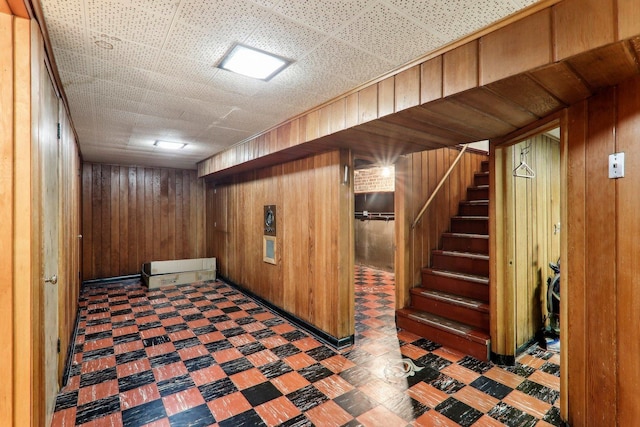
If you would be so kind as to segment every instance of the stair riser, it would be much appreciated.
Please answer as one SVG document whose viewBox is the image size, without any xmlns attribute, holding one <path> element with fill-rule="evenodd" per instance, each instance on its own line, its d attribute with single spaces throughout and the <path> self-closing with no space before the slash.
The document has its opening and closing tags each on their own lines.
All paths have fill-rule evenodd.
<svg viewBox="0 0 640 427">
<path fill-rule="evenodd" d="M 475 253 L 484 254 L 488 254 L 488 239 L 468 237 L 447 236 L 443 236 L 443 242 L 442 249 L 448 251 L 454 251 Z"/>
<path fill-rule="evenodd" d="M 489 175 L 487 174 L 475 174 L 474 177 L 474 184 L 475 186 L 484 185 L 489 185 Z"/>
<path fill-rule="evenodd" d="M 459 216 L 488 216 L 489 209 L 488 204 L 469 204 L 461 203 L 459 206 Z"/>
<path fill-rule="evenodd" d="M 426 338 L 432 341 L 452 348 L 483 361 L 488 361 L 488 346 L 471 341 L 457 335 L 453 334 L 447 332 L 416 321 L 410 318 L 398 315 L 397 318 L 397 326 L 407 331 Z"/>
<path fill-rule="evenodd" d="M 488 260 L 484 259 L 469 258 L 453 255 L 433 254 L 432 264 L 432 268 L 442 270 L 462 273 L 488 277 L 489 273 L 489 264 Z"/>
<path fill-rule="evenodd" d="M 488 220 L 484 219 L 476 219 L 456 218 L 452 218 L 451 223 L 451 232 L 456 233 L 462 233 L 475 234 L 488 235 Z"/>
<path fill-rule="evenodd" d="M 489 330 L 489 314 L 471 308 L 455 305 L 447 302 L 425 297 L 421 294 L 412 292 L 411 299 L 411 308 L 423 311 L 473 326 L 486 332 Z"/>
<path fill-rule="evenodd" d="M 488 200 L 489 196 L 489 189 L 487 188 L 473 188 L 473 187 L 467 189 L 467 200 Z"/>
<path fill-rule="evenodd" d="M 462 296 L 486 302 L 489 302 L 489 289 L 487 285 L 477 283 L 466 280 L 448 277 L 432 274 L 428 271 L 422 271 L 422 287 L 427 289 L 440 291 Z"/>
<path fill-rule="evenodd" d="M 486 161 L 482 161 L 481 164 L 481 172 L 489 172 L 489 162 L 488 160 Z"/>
</svg>

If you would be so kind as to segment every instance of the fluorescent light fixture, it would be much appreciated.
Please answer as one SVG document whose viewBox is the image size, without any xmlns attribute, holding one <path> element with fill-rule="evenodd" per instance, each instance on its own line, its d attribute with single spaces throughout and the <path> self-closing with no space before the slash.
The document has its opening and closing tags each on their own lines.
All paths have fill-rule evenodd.
<svg viewBox="0 0 640 427">
<path fill-rule="evenodd" d="M 289 65 L 291 61 L 285 59 L 263 51 L 245 46 L 237 43 L 224 57 L 218 66 L 220 68 L 250 77 L 267 81 L 269 80 Z"/>
<path fill-rule="evenodd" d="M 170 141 L 157 140 L 153 145 L 163 149 L 171 150 L 175 150 L 184 148 L 187 144 L 186 143 L 168 142 Z"/>
</svg>

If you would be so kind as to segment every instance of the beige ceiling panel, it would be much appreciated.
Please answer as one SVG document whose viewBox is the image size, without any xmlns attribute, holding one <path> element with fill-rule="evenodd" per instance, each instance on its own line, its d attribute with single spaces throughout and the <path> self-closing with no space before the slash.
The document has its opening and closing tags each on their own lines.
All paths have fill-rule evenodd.
<svg viewBox="0 0 640 427">
<path fill-rule="evenodd" d="M 216 0 L 212 1 L 192 0 L 183 0 L 181 8 L 179 12 L 179 20 L 185 23 L 203 28 L 221 35 L 228 39 L 242 41 L 252 30 L 256 28 L 267 14 L 266 9 L 248 1 L 242 0 Z"/>
<path fill-rule="evenodd" d="M 74 52 L 78 54 L 88 54 L 87 46 L 88 46 L 86 33 L 82 25 L 82 21 L 67 20 L 63 21 L 57 21 L 54 19 L 48 19 L 48 34 L 57 56 L 57 50 L 61 49 Z"/>
<path fill-rule="evenodd" d="M 273 9 L 277 12 L 283 15 L 329 34 L 334 32 L 355 16 L 361 13 L 366 7 L 372 3 L 370 0 L 335 0 L 315 1 L 283 0 Z"/>
<path fill-rule="evenodd" d="M 176 22 L 172 28 L 168 36 L 164 47 L 164 51 L 187 58 L 198 61 L 215 65 L 230 48 L 235 40 L 222 32 L 211 29 L 203 29 L 184 22 Z"/>
<path fill-rule="evenodd" d="M 126 2 L 137 8 L 144 9 L 144 11 L 152 13 L 158 15 L 169 15 L 173 16 L 177 10 L 180 2 L 179 0 L 127 0 Z"/>
<path fill-rule="evenodd" d="M 201 83 L 208 83 L 215 75 L 220 70 L 213 65 L 211 61 L 207 62 L 202 62 L 164 52 L 159 57 L 155 71 L 160 74 L 168 75 L 179 78 L 182 80 L 193 81 Z"/>
<path fill-rule="evenodd" d="M 130 2 L 126 2 L 110 0 L 86 0 L 85 5 L 87 13 L 87 22 L 88 28 L 95 32 L 103 33 L 121 39 L 158 48 L 162 46 L 165 36 L 168 31 L 174 14 L 171 8 L 165 10 L 163 14 L 150 13 L 148 8 L 143 9 L 131 6 Z"/>
<path fill-rule="evenodd" d="M 328 72 L 342 77 L 346 79 L 364 82 L 378 76 L 393 67 L 392 63 L 367 53 L 337 39 L 331 38 L 326 41 L 309 55 L 304 61 L 313 67 L 326 70 Z"/>
<path fill-rule="evenodd" d="M 268 83 L 264 81 L 254 79 L 230 72 L 226 70 L 220 70 L 213 78 L 210 83 L 220 90 L 249 97 L 253 96 L 268 86 Z"/>
<path fill-rule="evenodd" d="M 125 66 L 152 70 L 159 53 L 158 49 L 148 46 L 120 39 L 116 36 L 90 31 L 88 37 L 87 54 L 100 60 L 114 63 Z M 111 45 L 112 49 L 100 47 L 101 43 L 107 43 Z"/>
<path fill-rule="evenodd" d="M 42 8 L 46 21 L 55 20 L 55 21 L 71 23 L 81 28 L 85 26 L 84 0 L 66 0 L 64 1 L 47 1 L 41 2 Z"/>
<path fill-rule="evenodd" d="M 430 33 L 428 27 L 418 24 L 384 5 L 378 4 L 368 10 L 355 20 L 351 22 L 334 36 L 379 57 L 393 62 L 398 65 L 405 63 L 441 45 L 443 40 Z"/>
<path fill-rule="evenodd" d="M 321 94 L 324 100 L 328 100 L 357 86 L 357 81 L 345 79 L 340 76 L 330 75 L 323 69 L 314 68 L 307 62 L 293 64 L 271 80 L 271 82 L 276 84 L 282 88 L 293 87 L 303 91 Z"/>
<path fill-rule="evenodd" d="M 128 100 L 124 100 L 120 98 L 115 98 L 108 96 L 101 96 L 95 98 L 95 105 L 97 109 L 105 109 L 122 111 L 124 112 L 137 114 L 145 105 L 141 102 L 132 101 Z"/>
<path fill-rule="evenodd" d="M 264 22 L 254 30 L 249 38 L 245 40 L 245 44 L 295 61 L 303 56 L 324 40 L 327 36 L 320 32 L 303 25 L 296 23 L 277 14 L 273 14 L 268 21 Z"/>
<path fill-rule="evenodd" d="M 94 64 L 95 70 L 93 75 L 99 79 L 111 81 L 115 83 L 142 88 L 146 88 L 151 71 L 134 67 L 129 67 L 110 61 L 106 61 L 93 58 L 91 60 Z"/>
<path fill-rule="evenodd" d="M 61 49 L 57 51 L 55 59 L 59 69 L 63 71 L 78 74 L 89 76 L 95 75 L 96 67 L 92 58 L 80 54 L 74 51 Z"/>
</svg>

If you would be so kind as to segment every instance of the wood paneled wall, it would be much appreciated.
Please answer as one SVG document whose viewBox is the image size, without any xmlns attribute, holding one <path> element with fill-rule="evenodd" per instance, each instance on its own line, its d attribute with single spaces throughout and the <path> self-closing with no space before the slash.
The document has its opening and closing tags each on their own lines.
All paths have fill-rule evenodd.
<svg viewBox="0 0 640 427">
<path fill-rule="evenodd" d="M 352 159 L 348 151 L 334 151 L 235 176 L 230 183 L 220 184 L 209 183 L 207 187 L 208 252 L 217 258 L 219 273 L 286 311 L 308 322 L 334 337 L 343 338 L 354 333 L 353 288 L 353 209 L 352 172 L 347 183 L 343 183 L 345 165 L 351 169 Z M 263 262 L 263 209 L 264 205 L 277 205 L 276 265 Z"/>
<path fill-rule="evenodd" d="M 449 148 L 419 152 L 402 157 L 396 164 L 395 202 L 396 246 L 395 260 L 397 293 L 396 305 L 399 309 L 409 305 L 409 290 L 421 282 L 420 274 L 421 268 L 431 266 L 431 251 L 440 247 L 442 233 L 449 229 L 451 216 L 457 215 L 459 202 L 466 199 L 466 188 L 473 185 L 474 173 L 480 171 L 482 161 L 488 159 L 488 155 L 472 152 L 466 152 L 458 163 L 415 229 L 411 230 L 410 225 L 458 155 L 460 150 Z"/>
<path fill-rule="evenodd" d="M 504 188 L 496 188 L 496 192 L 501 192 L 504 202 L 504 211 L 502 224 L 504 239 L 505 265 L 503 269 L 505 276 L 503 284 L 507 286 L 515 286 L 515 349 L 528 342 L 542 325 L 542 316 L 546 314 L 546 278 L 552 273 L 548 266 L 548 262 L 556 262 L 560 255 L 560 236 L 559 231 L 560 221 L 560 146 L 558 141 L 542 134 L 517 144 L 502 148 L 501 165 L 495 167 L 502 175 L 501 184 Z M 535 171 L 535 178 L 531 179 L 513 176 L 513 169 L 520 164 L 522 151 L 529 148 L 524 160 Z"/>
<path fill-rule="evenodd" d="M 83 220 L 83 279 L 107 278 L 139 273 L 143 262 L 176 259 L 205 257 L 205 192 L 204 182 L 198 179 L 195 171 L 171 169 L 84 163 L 82 168 Z"/>
<path fill-rule="evenodd" d="M 56 336 L 46 338 L 43 318 L 45 285 L 43 266 L 43 215 L 59 223 L 59 233 L 53 239 L 59 246 L 57 294 L 62 305 L 53 307 L 58 311 L 59 330 L 52 332 L 60 336 L 62 347 L 60 358 L 63 362 L 74 324 L 79 286 L 79 243 L 77 237 L 80 233 L 79 200 L 79 152 L 65 113 L 61 115 L 61 137 L 56 139 L 56 124 L 59 118 L 57 108 L 45 108 L 44 91 L 53 92 L 46 67 L 43 40 L 36 22 L 0 13 L 0 53 L 2 65 L 0 72 L 0 124 L 4 137 L 0 138 L 0 159 L 2 163 L 0 185 L 0 210 L 2 218 L 0 232 L 6 245 L 2 255 L 3 280 L 0 284 L 0 312 L 3 316 L 0 331 L 0 425 L 48 425 L 53 407 L 46 408 L 45 402 L 53 402 L 55 396 L 45 394 L 45 363 L 55 366 L 45 359 L 44 344 L 46 340 L 55 342 Z M 42 174 L 45 165 L 59 171 L 57 182 L 60 209 L 53 212 L 42 210 L 43 197 Z M 59 156 L 45 157 L 46 144 L 57 144 Z M 52 94 L 48 100 L 50 107 L 58 102 Z"/>
<path fill-rule="evenodd" d="M 430 120 L 443 120 L 439 115 L 458 116 L 462 123 L 451 122 L 464 136 L 458 136 L 455 141 L 448 138 L 421 138 L 415 132 L 412 142 L 400 137 L 394 142 L 408 152 L 473 141 L 473 135 L 482 134 L 474 140 L 498 137 L 589 96 L 592 89 L 614 84 L 638 72 L 633 55 L 626 46 L 612 44 L 640 34 L 640 20 L 636 0 L 543 0 L 524 11 L 417 60 L 406 66 L 282 124 L 275 128 L 215 155 L 198 164 L 199 177 L 214 174 L 258 160 L 264 165 L 271 158 L 275 163 L 297 150 L 315 151 L 311 143 L 318 139 L 346 144 L 345 134 L 331 139 L 337 132 L 356 127 L 378 137 L 389 139 L 397 129 L 379 118 L 408 109 L 423 112 L 416 106 L 422 106 L 431 112 Z M 452 105 L 440 100 L 451 96 L 474 108 L 466 110 L 456 103 Z M 489 92 L 475 90 L 482 87 L 488 88 Z"/>
<path fill-rule="evenodd" d="M 640 78 L 633 78 L 615 88 L 611 88 L 569 109 L 566 152 L 567 158 L 566 247 L 567 255 L 563 253 L 562 298 L 567 300 L 567 313 L 562 313 L 563 341 L 566 354 L 562 362 L 568 369 L 568 422 L 575 426 L 624 426 L 637 424 L 640 414 L 637 389 L 640 384 L 640 364 L 637 359 L 640 349 L 640 246 L 637 241 L 640 234 L 640 142 Z M 608 179 L 608 154 L 624 151 L 626 163 L 624 179 Z"/>
</svg>

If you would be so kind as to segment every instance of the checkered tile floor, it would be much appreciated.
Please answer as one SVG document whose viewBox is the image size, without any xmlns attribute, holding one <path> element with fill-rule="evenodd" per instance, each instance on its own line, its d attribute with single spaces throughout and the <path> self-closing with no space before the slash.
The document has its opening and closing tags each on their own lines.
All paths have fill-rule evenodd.
<svg viewBox="0 0 640 427">
<path fill-rule="evenodd" d="M 538 426 L 559 425 L 559 355 L 534 348 L 519 358 L 515 367 L 500 367 L 482 362 L 395 328 L 393 274 L 356 266 L 356 345 L 338 353 L 226 284 L 216 281 L 147 291 L 137 280 L 84 287 L 80 302 L 80 316 L 69 381 L 57 397 L 53 426 L 276 426 L 432 426 Z"/>
</svg>

